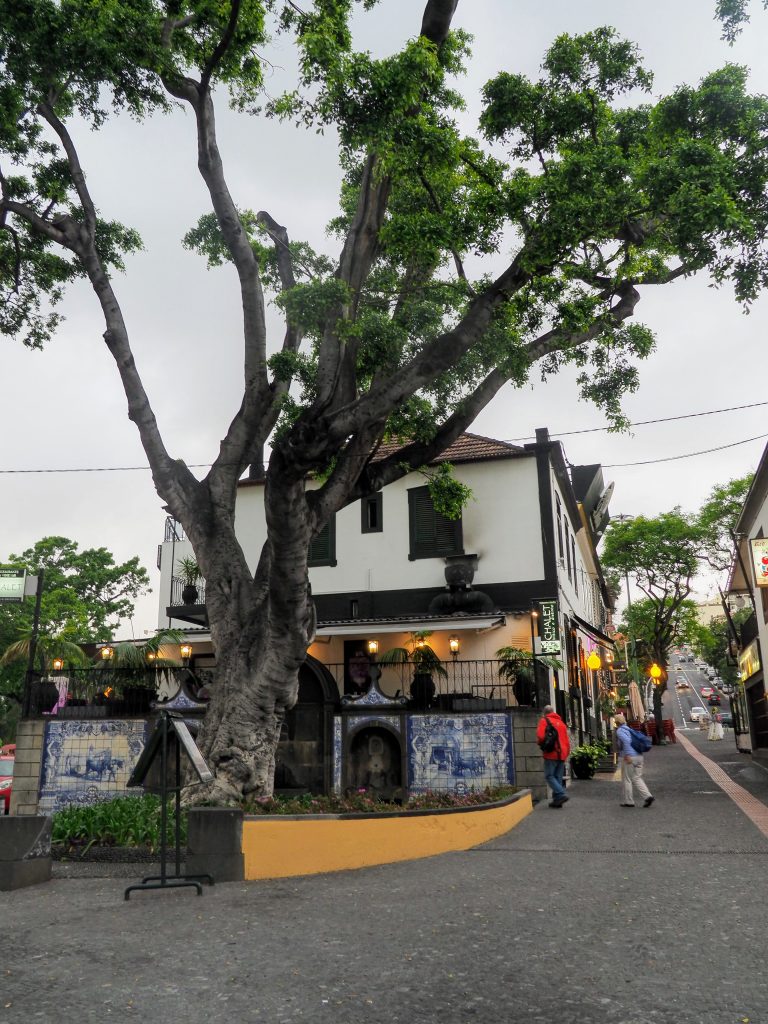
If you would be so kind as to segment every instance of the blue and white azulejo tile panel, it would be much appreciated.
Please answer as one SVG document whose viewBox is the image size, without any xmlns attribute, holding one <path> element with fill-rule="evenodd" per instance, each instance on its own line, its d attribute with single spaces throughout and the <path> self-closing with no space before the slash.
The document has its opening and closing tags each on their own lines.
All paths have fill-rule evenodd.
<svg viewBox="0 0 768 1024">
<path fill-rule="evenodd" d="M 511 783 L 515 780 L 510 720 L 508 715 L 501 713 L 459 715 L 408 715 L 407 731 L 408 788 L 414 794 L 429 791 L 462 793 Z"/>
<path fill-rule="evenodd" d="M 340 716 L 336 716 L 333 721 L 333 790 L 336 795 L 340 795 L 341 791 L 342 765 L 342 721 Z"/>
<path fill-rule="evenodd" d="M 62 720 L 46 722 L 38 813 L 48 814 L 72 804 L 87 805 L 119 796 L 141 794 L 141 788 L 127 789 L 127 781 L 146 743 L 148 724 L 145 720 Z"/>
</svg>

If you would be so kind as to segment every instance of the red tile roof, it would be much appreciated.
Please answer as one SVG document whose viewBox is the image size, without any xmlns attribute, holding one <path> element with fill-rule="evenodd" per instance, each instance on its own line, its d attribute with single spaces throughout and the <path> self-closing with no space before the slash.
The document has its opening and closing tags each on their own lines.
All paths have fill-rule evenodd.
<svg viewBox="0 0 768 1024">
<path fill-rule="evenodd" d="M 526 450 L 519 446 L 474 434 L 465 432 L 456 439 L 448 448 L 432 461 L 434 463 L 446 461 L 453 463 L 472 462 L 500 458 L 506 458 L 523 453 Z M 405 445 L 394 441 L 381 445 L 373 459 L 374 463 L 391 455 Z"/>
</svg>

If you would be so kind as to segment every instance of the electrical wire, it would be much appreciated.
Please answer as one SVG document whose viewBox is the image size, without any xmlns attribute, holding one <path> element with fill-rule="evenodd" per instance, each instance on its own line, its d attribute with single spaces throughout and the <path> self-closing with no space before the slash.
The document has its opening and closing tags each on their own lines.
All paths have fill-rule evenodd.
<svg viewBox="0 0 768 1024">
<path fill-rule="evenodd" d="M 619 464 L 605 464 L 602 468 L 607 469 L 656 464 L 664 462 L 675 461 L 712 453 L 728 449 L 757 440 L 767 438 L 768 434 L 763 434 L 750 438 L 709 449 L 685 454 L 641 461 Z"/>
<path fill-rule="evenodd" d="M 763 401 L 743 405 L 688 414 L 684 414 L 668 417 L 632 422 L 632 427 L 683 420 L 752 408 L 768 405 L 768 401 Z M 555 438 L 611 430 L 607 425 L 593 428 L 585 428 L 577 430 L 561 432 L 551 431 L 550 437 Z M 505 439 L 507 443 L 514 443 L 527 440 L 535 440 L 535 435 L 526 435 L 528 436 L 509 439 Z"/>
<path fill-rule="evenodd" d="M 150 471 L 148 465 L 136 466 L 82 467 L 35 469 L 0 469 L 0 475 L 35 475 L 65 473 L 94 473 L 117 472 Z M 629 463 L 604 465 L 603 468 L 618 468 L 685 459 L 726 449 L 767 437 L 768 433 L 719 447 L 681 455 Z M 701 412 L 635 422 L 632 426 L 641 426 L 687 419 L 764 406 L 768 404 L 768 400 L 749 404 Z M 551 433 L 550 437 L 555 438 L 609 430 L 607 426 L 558 433 Z M 193 469 L 197 468 L 206 469 L 211 467 L 210 462 L 201 464 L 188 464 L 186 468 Z M 509 439 L 501 443 L 511 443 L 535 438 L 532 436 Z"/>
</svg>

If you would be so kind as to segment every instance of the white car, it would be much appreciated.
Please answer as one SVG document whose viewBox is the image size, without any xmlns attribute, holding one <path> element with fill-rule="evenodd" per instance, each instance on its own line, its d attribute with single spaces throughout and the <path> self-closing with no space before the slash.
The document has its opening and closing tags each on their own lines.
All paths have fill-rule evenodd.
<svg viewBox="0 0 768 1024">
<path fill-rule="evenodd" d="M 709 713 L 704 707 L 696 706 L 690 709 L 689 721 L 698 723 L 710 717 Z"/>
</svg>

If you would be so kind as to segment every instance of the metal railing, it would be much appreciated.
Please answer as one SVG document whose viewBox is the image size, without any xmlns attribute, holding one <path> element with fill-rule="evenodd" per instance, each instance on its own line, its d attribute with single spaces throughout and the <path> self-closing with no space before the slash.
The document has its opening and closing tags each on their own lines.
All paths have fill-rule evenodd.
<svg viewBox="0 0 768 1024">
<path fill-rule="evenodd" d="M 205 604 L 205 580 L 201 578 L 194 585 L 198 595 L 194 601 L 185 601 L 182 593 L 186 586 L 186 582 L 178 577 L 173 576 L 171 580 L 170 602 L 168 603 L 173 607 L 179 607 L 187 605 L 201 605 Z"/>
<path fill-rule="evenodd" d="M 164 538 L 164 542 L 183 541 L 187 539 L 182 525 L 171 516 L 167 516 L 165 521 Z"/>
<path fill-rule="evenodd" d="M 411 662 L 394 665 L 377 663 L 376 668 L 382 670 L 378 682 L 379 689 L 387 696 L 408 698 L 409 703 L 448 710 L 500 710 L 506 707 L 521 706 L 538 706 L 546 702 L 548 670 L 542 665 L 535 665 L 537 659 L 506 662 L 494 659 L 478 660 L 458 660 L 442 663 L 443 673 L 433 670 L 428 675 L 432 683 L 427 683 L 418 666 Z M 341 694 L 355 695 L 364 693 L 370 683 L 370 671 L 361 666 L 361 671 L 355 672 L 351 665 L 323 664 L 333 677 Z M 503 671 L 508 666 L 512 666 L 512 671 Z"/>
<path fill-rule="evenodd" d="M 190 671 L 178 665 L 145 670 L 105 667 L 66 669 L 43 676 L 35 675 L 29 683 L 28 717 L 57 719 L 118 718 L 147 716 L 152 710 L 152 702 L 166 699 L 176 693 L 183 678 L 190 683 Z M 209 670 L 197 670 L 191 677 L 198 686 L 209 686 L 211 675 Z"/>
</svg>

